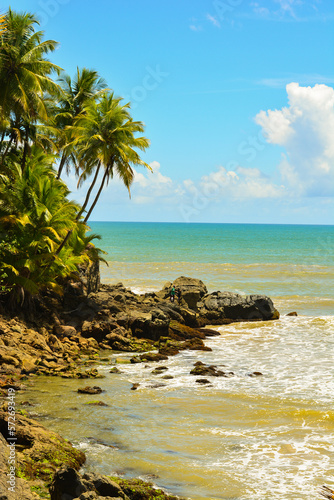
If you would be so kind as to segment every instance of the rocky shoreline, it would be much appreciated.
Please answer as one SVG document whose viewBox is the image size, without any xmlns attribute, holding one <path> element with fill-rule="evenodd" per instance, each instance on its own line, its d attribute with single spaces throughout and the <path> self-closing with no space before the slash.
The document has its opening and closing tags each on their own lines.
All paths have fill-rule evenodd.
<svg viewBox="0 0 334 500">
<path fill-rule="evenodd" d="M 68 283 L 62 297 L 49 293 L 35 301 L 34 310 L 27 315 L 12 317 L 0 306 L 0 390 L 3 401 L 0 411 L 0 500 L 8 500 L 49 498 L 53 500 L 87 500 L 121 498 L 125 499 L 174 498 L 151 485 L 138 480 L 129 481 L 93 474 L 80 475 L 79 470 L 85 460 L 84 454 L 76 449 L 67 441 L 28 417 L 24 410 L 15 407 L 14 395 L 17 390 L 24 390 L 24 382 L 40 375 L 94 379 L 101 377 L 97 370 L 88 366 L 102 350 L 133 352 L 132 363 L 160 361 L 177 354 L 182 350 L 209 350 L 204 341 L 206 337 L 220 334 L 206 325 L 221 325 L 239 321 L 264 321 L 278 319 L 279 314 L 269 297 L 256 295 L 244 296 L 228 292 L 215 292 L 210 294 L 202 281 L 192 278 L 180 277 L 172 283 L 167 283 L 161 291 L 137 295 L 120 283 L 112 286 L 100 284 L 97 278 L 93 290 L 82 282 Z M 194 375 L 217 376 L 228 376 L 210 367 L 197 365 L 194 369 Z M 181 291 L 181 297 L 172 302 L 170 298 L 172 286 Z M 15 455 L 15 478 L 11 466 L 11 453 Z M 11 422 L 15 429 L 15 442 L 9 432 Z M 207 379 L 198 379 L 199 383 L 207 383 Z"/>
</svg>

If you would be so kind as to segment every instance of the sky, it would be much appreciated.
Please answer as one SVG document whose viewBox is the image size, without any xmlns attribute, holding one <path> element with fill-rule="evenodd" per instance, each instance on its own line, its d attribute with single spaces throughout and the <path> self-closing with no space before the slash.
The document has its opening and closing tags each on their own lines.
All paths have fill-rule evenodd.
<svg viewBox="0 0 334 500">
<path fill-rule="evenodd" d="M 13 10 L 34 12 L 38 16 L 46 38 L 58 41 L 60 46 L 49 58 L 73 77 L 77 67 L 96 69 L 116 94 L 131 103 L 132 117 L 145 123 L 145 135 L 152 145 L 141 156 L 152 168 L 153 172 L 137 167 L 129 198 L 127 190 L 116 177 L 110 181 L 92 215 L 91 220 L 183 222 L 334 224 L 334 4 L 332 0 L 99 0 L 12 0 L 2 11 L 10 6 Z M 72 198 L 82 203 L 87 189 L 87 183 L 77 192 L 74 173 L 65 178 L 72 192 Z"/>
</svg>

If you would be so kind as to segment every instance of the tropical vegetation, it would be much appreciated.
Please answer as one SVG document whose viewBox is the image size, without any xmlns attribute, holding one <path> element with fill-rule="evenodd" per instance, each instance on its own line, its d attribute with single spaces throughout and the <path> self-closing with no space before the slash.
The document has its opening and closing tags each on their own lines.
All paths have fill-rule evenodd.
<svg viewBox="0 0 334 500">
<path fill-rule="evenodd" d="M 25 307 L 37 295 L 46 290 L 61 294 L 67 279 L 79 279 L 78 269 L 101 257 L 101 251 L 91 243 L 98 236 L 91 233 L 87 223 L 103 189 L 116 174 L 129 191 L 134 177 L 134 166 L 150 167 L 141 158 L 138 151 L 145 151 L 149 144 L 148 140 L 140 135 L 144 130 L 143 123 L 132 120 L 129 103 L 125 103 L 110 90 L 97 71 L 84 68 L 78 69 L 73 79 L 47 58 L 57 47 L 57 41 L 44 39 L 44 33 L 38 30 L 38 20 L 32 13 L 18 13 L 10 10 L 0 18 L 0 299 L 15 308 Z M 71 172 L 78 177 L 78 186 L 89 185 L 82 207 L 70 198 L 70 192 L 61 175 Z"/>
</svg>

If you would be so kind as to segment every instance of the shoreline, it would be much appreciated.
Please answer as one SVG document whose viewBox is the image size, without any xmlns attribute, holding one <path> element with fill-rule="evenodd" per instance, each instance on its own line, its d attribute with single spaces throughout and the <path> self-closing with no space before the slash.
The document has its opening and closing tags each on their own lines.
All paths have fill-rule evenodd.
<svg viewBox="0 0 334 500">
<path fill-rule="evenodd" d="M 1 360 L 0 389 L 5 402 L 2 406 L 0 415 L 2 448 L 10 443 L 9 426 L 13 405 L 8 391 L 24 390 L 24 382 L 40 375 L 85 379 L 89 383 L 94 380 L 94 386 L 100 375 L 96 369 L 86 367 L 98 357 L 100 350 L 134 352 L 134 362 L 150 363 L 175 355 L 181 350 L 208 350 L 204 342 L 207 335 L 215 335 L 214 331 L 202 328 L 208 324 L 228 324 L 235 321 L 258 321 L 268 305 L 267 319 L 277 319 L 280 315 L 274 308 L 269 298 L 260 297 L 248 303 L 240 296 L 233 294 L 227 297 L 207 293 L 206 287 L 201 281 L 188 278 L 178 278 L 182 286 L 182 304 L 172 304 L 169 298 L 171 283 L 159 292 L 137 296 L 121 284 L 112 286 L 102 285 L 97 292 L 87 296 L 84 289 L 75 283 L 69 286 L 61 302 L 53 295 L 45 297 L 38 310 L 29 320 L 10 317 L 2 311 L 0 327 L 0 352 Z M 24 410 L 15 408 L 15 432 L 18 438 L 16 448 L 18 469 L 15 470 L 18 490 L 6 492 L 8 500 L 50 498 L 56 498 L 62 483 L 61 476 L 74 474 L 82 489 L 93 487 L 93 483 L 76 474 L 86 459 L 81 452 L 74 448 L 60 436 L 46 429 L 39 423 L 28 418 Z M 205 306 L 205 302 L 216 301 L 221 302 L 214 315 Z M 124 498 L 131 498 L 129 487 L 120 479 L 119 484 Z M 234 309 L 240 317 L 226 318 L 226 311 Z M 3 467 L 0 485 L 3 490 L 7 477 Z M 178 498 L 161 492 L 159 498 L 172 499 Z M 144 488 L 143 483 L 132 484 L 133 489 Z M 46 496 L 48 483 L 53 492 L 51 497 Z M 41 433 L 49 444 L 42 446 Z M 22 497 L 15 496 L 19 490 L 26 491 Z M 100 482 L 110 480 L 98 478 Z M 228 298 L 229 306 L 225 303 Z"/>
</svg>

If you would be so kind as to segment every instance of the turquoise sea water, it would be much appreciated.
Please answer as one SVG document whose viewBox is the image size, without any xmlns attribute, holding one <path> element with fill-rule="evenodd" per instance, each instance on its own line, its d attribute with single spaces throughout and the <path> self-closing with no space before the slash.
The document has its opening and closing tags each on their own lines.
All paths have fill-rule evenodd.
<svg viewBox="0 0 334 500">
<path fill-rule="evenodd" d="M 91 222 L 92 231 L 101 235 L 102 240 L 95 243 L 107 252 L 105 259 L 109 262 L 109 267 L 102 265 L 102 281 L 109 283 L 121 281 L 135 291 L 141 292 L 161 289 L 166 281 L 171 281 L 181 275 L 189 276 L 201 279 L 207 286 L 209 291 L 220 290 L 228 290 L 246 294 L 259 293 L 270 295 L 284 311 L 292 307 L 308 314 L 332 314 L 334 307 L 334 226 L 226 224 L 131 223 L 111 222 Z"/>
</svg>

